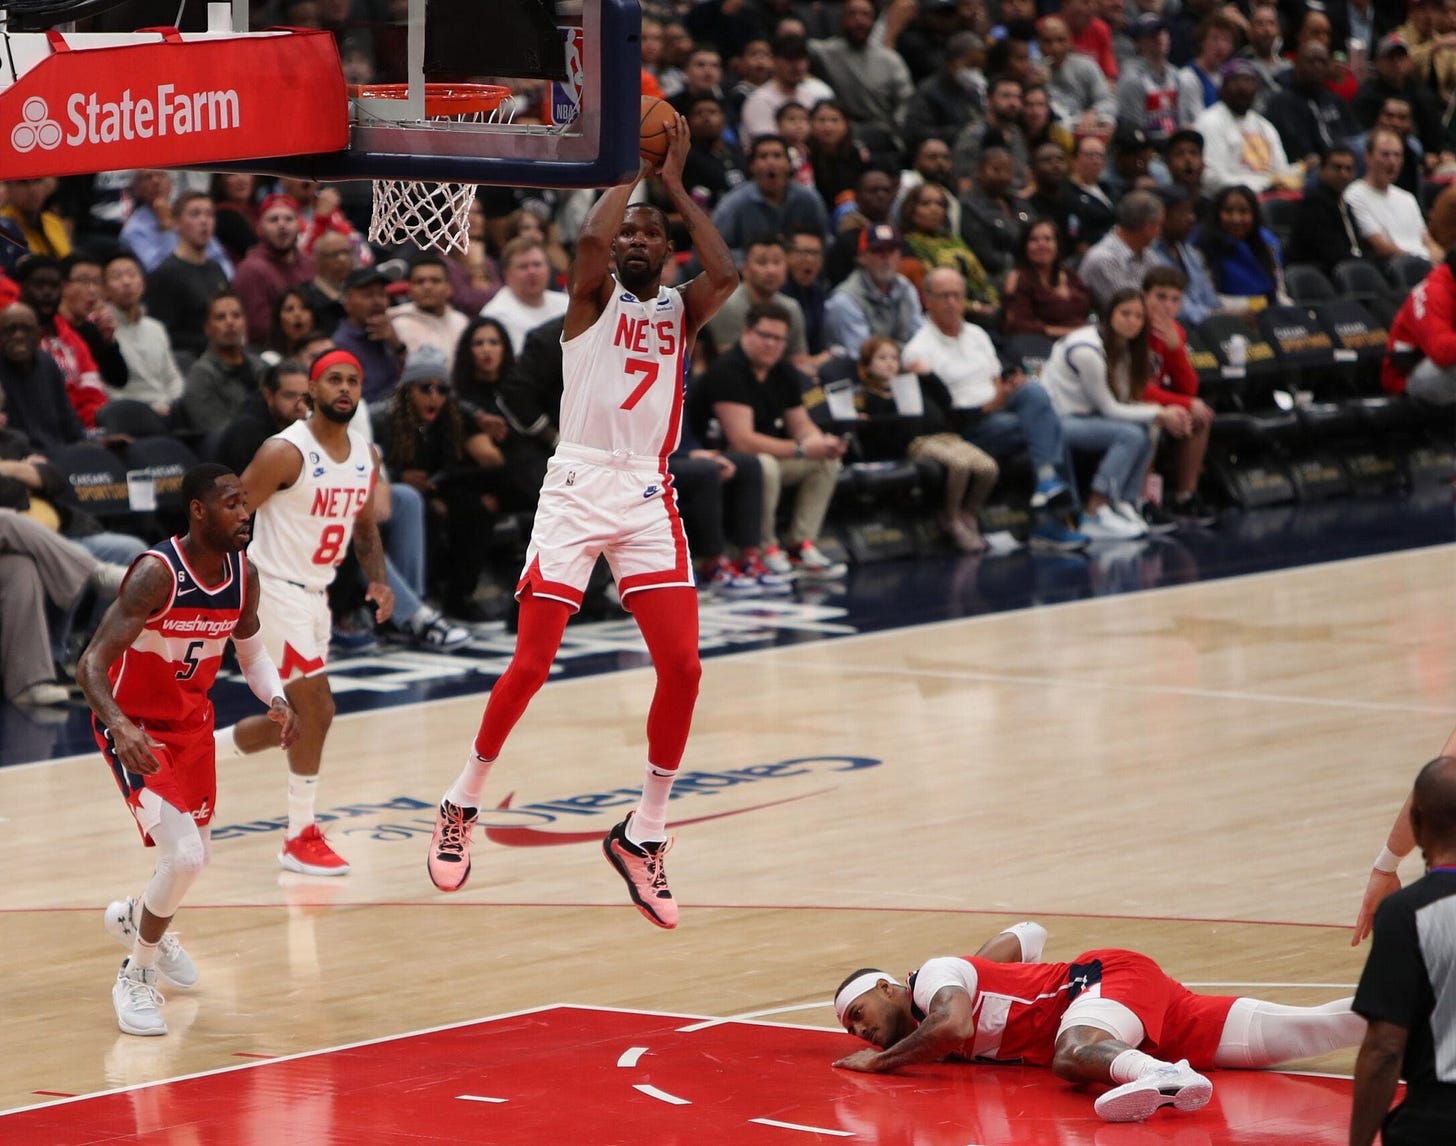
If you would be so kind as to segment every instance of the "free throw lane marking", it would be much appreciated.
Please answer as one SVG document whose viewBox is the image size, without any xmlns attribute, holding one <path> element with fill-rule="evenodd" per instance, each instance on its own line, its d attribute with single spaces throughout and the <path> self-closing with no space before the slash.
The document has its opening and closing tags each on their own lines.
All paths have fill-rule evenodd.
<svg viewBox="0 0 1456 1146">
<path fill-rule="evenodd" d="M 633 1084 L 635 1089 L 648 1096 L 673 1105 L 687 1105 L 691 1104 L 690 1100 L 673 1095 L 659 1089 L 649 1084 Z"/>
<path fill-rule="evenodd" d="M 766 1118 L 750 1118 L 750 1122 L 767 1126 L 818 1134 L 822 1134 L 841 1137 L 853 1137 L 852 1132 L 794 1123 Z"/>
<path fill-rule="evenodd" d="M 642 1046 L 627 1048 L 617 1060 L 617 1067 L 628 1068 L 636 1066 L 640 1058 L 649 1048 Z"/>
</svg>

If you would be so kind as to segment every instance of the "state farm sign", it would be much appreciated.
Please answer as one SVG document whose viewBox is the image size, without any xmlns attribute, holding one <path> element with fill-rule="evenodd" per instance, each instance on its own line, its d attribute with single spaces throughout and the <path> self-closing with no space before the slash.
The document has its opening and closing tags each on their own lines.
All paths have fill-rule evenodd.
<svg viewBox="0 0 1456 1146">
<path fill-rule="evenodd" d="M 29 178 L 139 167 L 180 166 L 342 150 L 348 143 L 347 99 L 336 47 L 329 33 L 299 32 L 286 34 L 186 40 L 74 50 L 64 44 L 0 94 L 0 140 L 8 137 L 12 152 L 5 162 L 5 178 Z M 138 85 L 137 76 L 158 77 L 153 83 Z"/>
</svg>

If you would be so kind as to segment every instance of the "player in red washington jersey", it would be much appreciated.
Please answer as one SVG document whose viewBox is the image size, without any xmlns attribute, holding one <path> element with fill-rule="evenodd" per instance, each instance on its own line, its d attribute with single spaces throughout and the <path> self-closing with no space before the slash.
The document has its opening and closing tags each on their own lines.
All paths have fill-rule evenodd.
<svg viewBox="0 0 1456 1146">
<path fill-rule="evenodd" d="M 1169 977 L 1149 957 L 1123 949 L 1085 951 L 1070 963 L 1038 963 L 1047 932 L 1040 925 L 1024 921 L 993 938 L 973 956 L 931 958 L 908 977 L 906 985 L 871 967 L 854 972 L 837 989 L 834 1002 L 837 1017 L 847 1031 L 882 1050 L 859 1050 L 834 1065 L 868 1073 L 888 1072 L 915 1063 L 945 1060 L 1048 1065 L 1061 1080 L 1112 1086 L 1095 1100 L 1095 1111 L 1107 1122 L 1141 1121 L 1166 1104 L 1181 1110 L 1198 1110 L 1212 1098 L 1212 1083 L 1196 1071 L 1208 1068 L 1259 1068 L 1360 1044 L 1366 1025 L 1347 998 L 1314 1007 L 1285 1006 L 1256 999 L 1198 995 Z"/>
<path fill-rule="evenodd" d="M 278 859 L 284 869 L 309 875 L 342 876 L 350 867 L 330 846 L 315 822 L 316 787 L 324 742 L 334 714 L 334 702 L 326 671 L 331 622 L 326 593 L 351 544 L 369 583 L 365 597 L 375 603 L 377 621 L 386 621 L 394 607 L 373 503 L 380 464 L 377 450 L 349 427 L 362 394 L 362 366 L 347 350 L 326 351 L 311 365 L 309 387 L 314 412 L 265 441 L 241 477 L 251 509 L 256 513 L 255 537 L 248 553 L 260 572 L 260 613 L 265 641 L 279 668 L 290 701 L 300 714 L 301 733 L 288 749 L 288 825 Z M 278 744 L 276 729 L 260 717 L 248 717 L 233 728 L 233 743 L 244 755 Z"/>
<path fill-rule="evenodd" d="M 728 246 L 683 187 L 682 172 L 690 141 L 686 123 L 680 116 L 669 127 L 669 147 L 659 175 L 691 235 L 704 272 L 676 291 L 661 285 L 662 268 L 672 251 L 664 213 L 647 205 L 628 206 L 632 190 L 652 170 L 645 165 L 633 178 L 605 192 L 584 223 L 570 274 L 570 299 L 562 335 L 564 384 L 560 439 L 544 480 L 526 562 L 515 593 L 520 603 L 519 631 L 513 661 L 492 690 L 472 752 L 441 804 L 428 860 L 429 875 L 441 891 L 463 887 L 470 870 L 470 840 L 488 770 L 533 696 L 544 684 L 570 615 L 579 608 L 595 560 L 606 555 L 623 601 L 643 633 L 656 673 L 656 688 L 647 721 L 648 751 L 641 799 L 635 811 L 608 833 L 603 848 L 641 912 L 659 927 L 674 928 L 679 915 L 665 876 L 666 804 L 689 732 L 700 676 L 697 599 L 691 560 L 666 461 L 678 444 L 683 410 L 684 370 L 697 333 L 737 286 L 738 276 Z"/>
<path fill-rule="evenodd" d="M 147 846 L 159 849 L 154 874 L 142 896 L 112 903 L 105 914 L 106 927 L 130 950 L 112 992 L 120 1030 L 133 1035 L 165 1035 L 157 977 L 185 989 L 198 981 L 195 965 L 167 926 L 209 856 L 209 826 L 216 804 L 214 714 L 209 696 L 227 639 L 231 638 L 244 675 L 288 745 L 298 733 L 298 717 L 284 696 L 282 683 L 259 634 L 257 578 L 242 552 L 250 538 L 249 512 L 241 481 L 225 466 L 205 463 L 188 471 L 181 486 L 190 529 L 138 555 L 79 663 L 76 676 L 93 711 L 93 730 Z"/>
</svg>

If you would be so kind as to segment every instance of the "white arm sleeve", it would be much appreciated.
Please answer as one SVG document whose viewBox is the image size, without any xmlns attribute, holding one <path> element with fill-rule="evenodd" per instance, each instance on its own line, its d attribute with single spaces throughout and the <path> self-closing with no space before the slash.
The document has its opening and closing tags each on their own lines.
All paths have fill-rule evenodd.
<svg viewBox="0 0 1456 1146">
<path fill-rule="evenodd" d="M 232 639 L 240 667 L 251 690 L 266 705 L 271 706 L 273 699 L 285 697 L 283 685 L 277 669 L 266 650 L 260 631 L 249 638 L 240 638 L 234 635 Z"/>
</svg>

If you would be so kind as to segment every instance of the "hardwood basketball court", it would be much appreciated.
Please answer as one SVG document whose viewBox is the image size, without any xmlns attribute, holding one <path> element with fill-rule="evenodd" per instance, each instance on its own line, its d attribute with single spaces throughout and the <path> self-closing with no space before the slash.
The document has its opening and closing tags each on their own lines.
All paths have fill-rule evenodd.
<svg viewBox="0 0 1456 1146">
<path fill-rule="evenodd" d="M 108 992 L 123 951 L 100 927 L 105 902 L 143 888 L 151 866 L 98 755 L 0 769 L 6 1012 L 12 1020 L 0 1061 L 0 1110 L 480 1021 L 436 1061 L 409 1040 L 392 1043 L 419 1078 L 473 1070 L 477 1097 L 522 1057 L 544 1056 L 561 1082 L 533 1129 L 495 1134 L 480 1102 L 466 1132 L 414 1119 L 409 1140 L 616 1142 L 635 1138 L 616 1110 L 651 1111 L 643 1141 L 844 1141 L 1124 1143 L 1342 1140 L 1348 1084 L 1269 1078 L 1310 1102 L 1260 1098 L 1255 1080 L 1217 1073 L 1213 1104 L 1195 1117 L 1164 1112 L 1136 1128 L 1107 1127 L 1047 1072 L 929 1068 L 917 1083 L 832 1072 L 828 1063 L 855 1044 L 834 1028 L 827 997 L 845 972 L 868 963 L 905 971 L 930 955 L 970 951 L 1006 923 L 1037 917 L 1050 928 L 1049 959 L 1104 945 L 1136 947 L 1196 988 L 1307 1004 L 1351 993 L 1366 952 L 1348 947 L 1348 931 L 1373 853 L 1417 769 L 1449 733 L 1456 688 L 1453 546 L 711 658 L 673 815 L 680 839 L 669 866 L 684 922 L 665 934 L 630 909 L 598 846 L 640 774 L 651 672 L 641 669 L 551 683 L 536 700 L 489 781 L 491 812 L 468 890 L 450 898 L 433 891 L 423 866 L 434 806 L 479 721 L 478 695 L 340 717 L 327 747 L 319 807 L 338 813 L 326 829 L 355 870 L 341 881 L 280 872 L 284 767 L 277 753 L 225 762 L 212 862 L 181 909 L 177 926 L 203 977 L 194 992 L 165 991 L 169 1036 L 145 1040 L 117 1032 Z M 114 1100 L 63 1105 L 65 1141 L 262 1141 L 307 1123 L 314 1141 L 376 1142 L 383 1125 L 352 1094 L 342 1065 L 264 1105 L 214 1100 L 231 1137 L 208 1136 L 169 1104 L 174 1086 L 131 1093 L 118 1126 Z M 700 1059 L 645 1056 L 648 1075 L 621 1069 L 605 1098 L 583 1054 L 624 1051 L 649 1013 L 688 1017 L 652 1025 L 659 1039 L 700 1017 L 749 1017 L 753 1056 L 731 1039 Z M 674 1106 L 632 1087 L 645 1078 L 669 1094 L 700 1082 L 751 1121 L 745 1098 L 802 1091 L 761 1116 L 800 1126 L 724 1131 L 716 1101 Z M 0 1117 L 0 1140 L 51 1143 L 22 1129 L 40 1112 Z M 1274 1108 L 1308 1112 L 1277 1137 L 1268 1116 Z M 1352 1052 L 1302 1066 L 1348 1074 Z M 607 1038 L 580 1025 L 626 1013 Z M 1010 1113 L 996 1121 L 990 1086 Z"/>
</svg>

